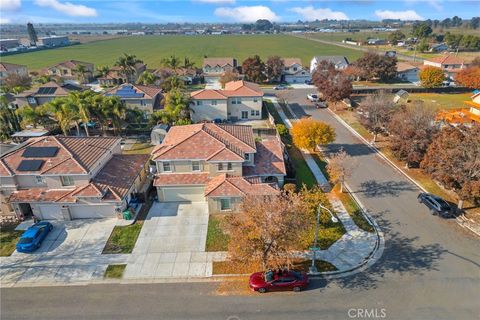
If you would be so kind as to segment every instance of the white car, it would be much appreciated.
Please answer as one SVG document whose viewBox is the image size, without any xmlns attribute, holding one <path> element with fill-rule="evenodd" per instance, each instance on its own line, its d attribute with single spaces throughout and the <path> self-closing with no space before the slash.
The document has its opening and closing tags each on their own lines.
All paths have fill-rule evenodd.
<svg viewBox="0 0 480 320">
<path fill-rule="evenodd" d="M 316 94 L 308 94 L 307 97 L 308 100 L 312 102 L 318 102 L 319 100 L 319 96 Z"/>
</svg>

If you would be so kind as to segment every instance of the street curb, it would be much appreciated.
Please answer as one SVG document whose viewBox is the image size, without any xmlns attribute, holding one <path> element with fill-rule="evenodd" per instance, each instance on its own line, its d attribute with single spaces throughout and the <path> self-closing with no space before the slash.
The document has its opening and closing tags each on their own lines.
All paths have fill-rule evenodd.
<svg viewBox="0 0 480 320">
<path fill-rule="evenodd" d="M 335 118 L 339 122 L 353 134 L 357 137 L 380 157 L 410 181 L 418 188 L 423 192 L 428 193 L 428 191 L 415 180 L 412 178 L 405 172 L 401 169 L 387 157 L 377 148 L 371 144 L 362 136 L 354 129 L 339 116 L 329 109 L 327 109 Z M 455 220 L 458 225 L 470 231 L 476 235 L 480 237 L 480 233 L 476 231 L 467 225 L 463 224 L 460 219 L 456 216 Z"/>
</svg>

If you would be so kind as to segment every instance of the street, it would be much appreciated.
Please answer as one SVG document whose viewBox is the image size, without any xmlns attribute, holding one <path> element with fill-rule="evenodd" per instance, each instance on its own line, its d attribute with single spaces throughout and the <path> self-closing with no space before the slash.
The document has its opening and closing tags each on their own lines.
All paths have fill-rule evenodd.
<svg viewBox="0 0 480 320">
<path fill-rule="evenodd" d="M 408 180 L 380 158 L 341 124 L 326 110 L 305 106 L 306 94 L 312 90 L 284 90 L 280 95 L 286 95 L 295 113 L 299 116 L 308 114 L 333 126 L 336 132 L 336 141 L 327 147 L 328 152 L 337 151 L 342 147 L 355 158 L 356 168 L 352 176 L 347 179 L 348 185 L 373 216 L 385 235 L 385 250 L 381 259 L 371 268 L 352 276 L 334 280 L 314 280 L 308 291 L 297 293 L 279 293 L 243 295 L 215 295 L 216 283 L 152 284 L 126 284 L 31 288 L 2 288 L 1 293 L 1 319 L 241 319 L 348 319 L 352 318 L 415 319 L 479 319 L 480 313 L 480 241 L 452 221 L 441 219 L 430 214 L 427 208 L 417 202 L 418 189 Z"/>
</svg>

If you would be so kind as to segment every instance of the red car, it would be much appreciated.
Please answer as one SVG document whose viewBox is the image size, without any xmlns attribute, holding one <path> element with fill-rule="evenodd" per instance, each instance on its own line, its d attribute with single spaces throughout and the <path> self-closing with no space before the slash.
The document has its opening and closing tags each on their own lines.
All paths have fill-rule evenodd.
<svg viewBox="0 0 480 320">
<path fill-rule="evenodd" d="M 254 291 L 257 291 L 261 293 L 264 293 L 268 291 L 277 291 L 292 290 L 298 292 L 306 288 L 309 282 L 307 274 L 304 272 L 291 271 L 279 272 L 268 271 L 266 272 L 260 272 L 254 273 L 250 276 L 249 283 L 250 288 Z"/>
</svg>

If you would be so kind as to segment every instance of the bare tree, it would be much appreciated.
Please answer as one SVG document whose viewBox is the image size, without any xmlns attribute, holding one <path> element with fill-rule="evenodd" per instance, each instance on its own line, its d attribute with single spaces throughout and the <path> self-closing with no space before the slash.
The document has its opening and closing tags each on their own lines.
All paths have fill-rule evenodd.
<svg viewBox="0 0 480 320">
<path fill-rule="evenodd" d="M 353 158 L 342 148 L 341 148 L 338 153 L 334 154 L 331 158 L 327 166 L 327 170 L 331 181 L 335 184 L 340 183 L 340 192 L 344 193 L 343 192 L 345 180 L 347 178 L 351 175 L 355 165 Z"/>
<path fill-rule="evenodd" d="M 362 103 L 360 107 L 361 113 L 360 121 L 373 135 L 373 142 L 376 142 L 378 134 L 386 132 L 386 129 L 391 117 L 394 105 L 393 101 L 384 91 L 380 91 L 380 92 L 367 96 Z"/>
</svg>

